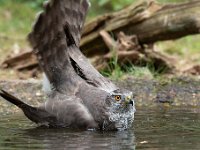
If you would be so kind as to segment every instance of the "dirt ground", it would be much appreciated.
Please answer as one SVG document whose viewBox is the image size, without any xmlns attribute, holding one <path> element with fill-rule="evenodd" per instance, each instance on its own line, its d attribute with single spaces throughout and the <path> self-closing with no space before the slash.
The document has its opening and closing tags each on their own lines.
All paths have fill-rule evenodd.
<svg viewBox="0 0 200 150">
<path fill-rule="evenodd" d="M 119 87 L 128 89 L 134 92 L 135 97 L 135 101 L 136 107 L 147 107 L 162 106 L 166 107 L 181 106 L 200 107 L 200 80 L 192 78 L 186 77 L 179 77 L 162 80 L 150 79 L 137 79 L 132 77 L 128 77 L 120 81 L 114 81 Z M 0 88 L 4 89 L 4 90 L 8 91 L 25 102 L 32 105 L 38 105 L 45 101 L 46 97 L 47 97 L 42 90 L 42 80 L 5 80 L 0 82 Z M 6 114 L 9 113 L 13 113 L 20 110 L 16 108 L 16 107 L 0 98 L 1 99 L 0 104 L 0 113 Z"/>
</svg>

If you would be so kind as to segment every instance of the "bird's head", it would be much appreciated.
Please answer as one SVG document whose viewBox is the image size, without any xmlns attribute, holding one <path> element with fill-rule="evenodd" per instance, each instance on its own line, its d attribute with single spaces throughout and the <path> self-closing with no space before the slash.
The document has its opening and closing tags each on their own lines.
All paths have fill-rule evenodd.
<svg viewBox="0 0 200 150">
<path fill-rule="evenodd" d="M 106 126 L 109 128 L 113 127 L 111 128 L 122 129 L 126 129 L 131 126 L 134 119 L 135 107 L 133 96 L 133 93 L 129 91 L 119 89 L 112 92 L 107 96 L 106 101 L 106 105 L 108 109 L 107 116 L 108 114 L 108 120 L 110 121 L 105 122 L 104 126 Z"/>
<path fill-rule="evenodd" d="M 124 109 L 122 108 L 126 109 L 130 106 L 133 106 L 134 108 L 134 104 L 133 93 L 129 91 L 125 90 L 116 90 L 112 92 L 108 95 L 107 100 L 107 104 L 110 105 L 115 106 L 117 108 Z"/>
</svg>

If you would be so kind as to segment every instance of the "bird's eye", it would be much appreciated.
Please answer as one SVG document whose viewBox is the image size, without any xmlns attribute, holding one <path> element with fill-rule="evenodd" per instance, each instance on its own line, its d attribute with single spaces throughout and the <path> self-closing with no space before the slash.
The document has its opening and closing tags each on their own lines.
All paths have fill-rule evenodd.
<svg viewBox="0 0 200 150">
<path fill-rule="evenodd" d="M 116 97 L 115 95 L 115 100 L 118 101 L 122 100 L 121 99 L 121 96 L 117 95 Z"/>
</svg>

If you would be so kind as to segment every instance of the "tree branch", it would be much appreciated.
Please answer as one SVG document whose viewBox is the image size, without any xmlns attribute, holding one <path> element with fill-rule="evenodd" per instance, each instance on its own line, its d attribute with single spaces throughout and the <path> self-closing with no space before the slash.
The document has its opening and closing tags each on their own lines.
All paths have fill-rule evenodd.
<svg viewBox="0 0 200 150">
<path fill-rule="evenodd" d="M 90 56 L 104 54 L 108 51 L 107 47 L 100 34 L 102 30 L 110 33 L 113 37 L 117 37 L 117 34 L 121 31 L 128 35 L 137 35 L 140 44 L 146 44 L 153 43 L 159 41 L 175 39 L 188 35 L 194 34 L 198 34 L 200 30 L 200 1 L 195 1 L 184 3 L 163 5 L 159 4 L 154 1 L 149 1 L 134 5 L 133 5 L 118 12 L 104 15 L 97 18 L 91 22 L 86 25 L 83 34 L 80 47 L 85 55 Z"/>
</svg>

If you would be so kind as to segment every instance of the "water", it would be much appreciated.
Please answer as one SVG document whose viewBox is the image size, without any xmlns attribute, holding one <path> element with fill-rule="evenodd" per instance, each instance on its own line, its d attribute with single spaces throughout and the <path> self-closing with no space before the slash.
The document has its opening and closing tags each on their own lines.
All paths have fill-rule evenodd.
<svg viewBox="0 0 200 150">
<path fill-rule="evenodd" d="M 157 107 L 155 108 L 137 108 L 137 112 L 135 115 L 134 127 L 127 131 L 112 131 L 108 132 L 94 131 L 73 131 L 69 129 L 44 129 L 38 128 L 28 120 L 20 113 L 1 115 L 0 120 L 0 149 L 6 150 L 7 149 L 23 150 L 32 149 L 36 149 L 43 150 L 41 149 L 63 150 L 67 149 L 84 150 L 92 149 L 99 150 L 107 149 L 118 150 L 138 149 L 159 150 L 166 150 L 170 149 L 175 150 L 189 150 L 193 149 L 200 150 L 200 108 L 184 108 L 180 107 L 172 108 L 165 108 Z"/>
</svg>

